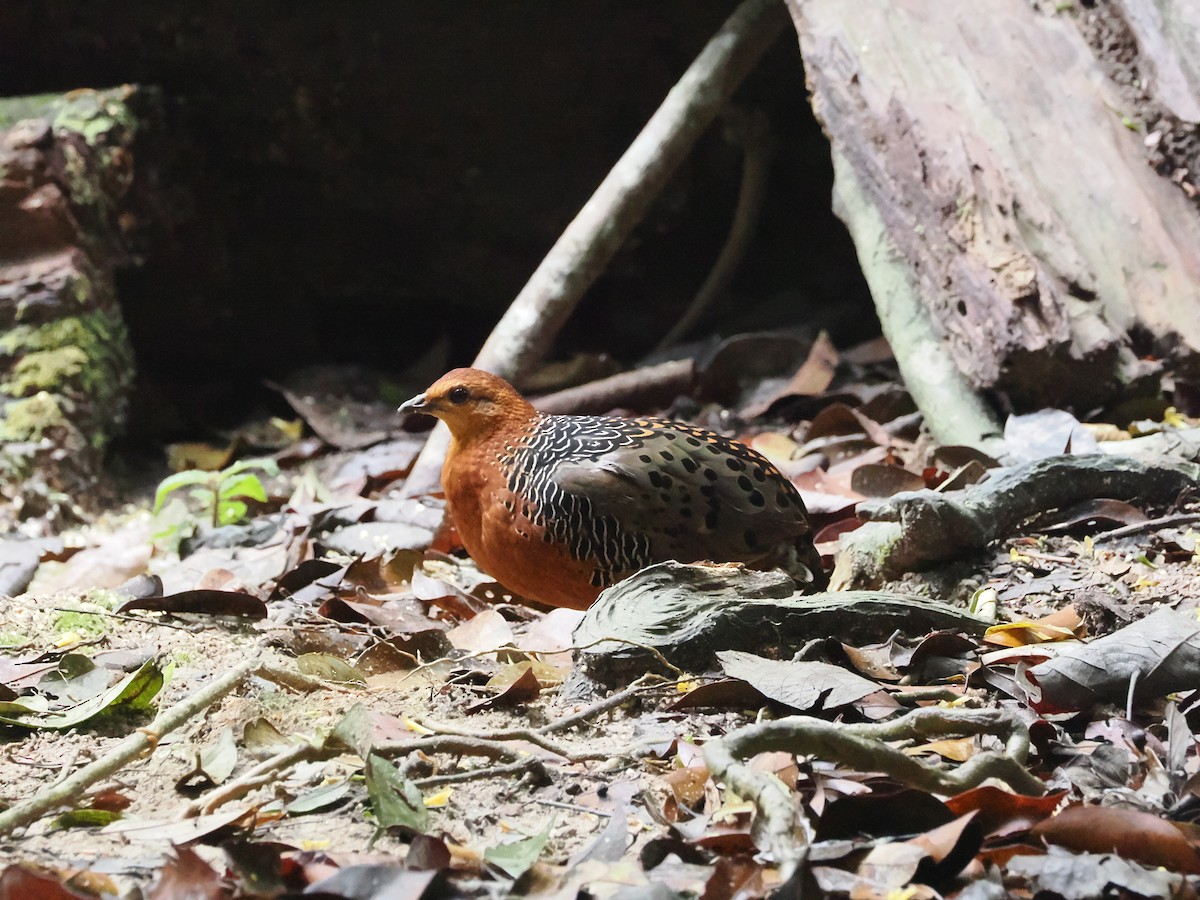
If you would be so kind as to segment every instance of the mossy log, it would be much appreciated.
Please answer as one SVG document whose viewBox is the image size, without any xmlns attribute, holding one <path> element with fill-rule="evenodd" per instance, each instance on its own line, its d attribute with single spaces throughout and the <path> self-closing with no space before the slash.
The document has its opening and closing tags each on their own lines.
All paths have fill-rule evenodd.
<svg viewBox="0 0 1200 900">
<path fill-rule="evenodd" d="M 121 428 L 134 371 L 133 355 L 114 289 L 114 272 L 135 261 L 130 236 L 139 223 L 129 204 L 134 180 L 133 145 L 141 123 L 140 107 L 154 108 L 154 94 L 128 86 L 104 91 L 81 90 L 62 95 L 0 99 L 0 495 L 6 503 L 0 513 L 0 527 L 33 517 L 61 518 L 64 513 L 83 511 L 94 491 L 105 448 Z"/>
</svg>

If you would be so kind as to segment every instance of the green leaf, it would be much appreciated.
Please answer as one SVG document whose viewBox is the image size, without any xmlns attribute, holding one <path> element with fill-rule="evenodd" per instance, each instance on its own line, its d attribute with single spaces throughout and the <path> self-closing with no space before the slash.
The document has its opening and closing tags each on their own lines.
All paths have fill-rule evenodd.
<svg viewBox="0 0 1200 900">
<path fill-rule="evenodd" d="M 107 691 L 64 709 L 38 711 L 30 708 L 30 702 L 0 704 L 0 723 L 29 728 L 62 730 L 74 727 L 107 710 L 119 707 L 135 710 L 147 708 L 166 682 L 173 667 L 161 668 L 153 658 Z"/>
<path fill-rule="evenodd" d="M 253 459 L 241 460 L 222 470 L 218 473 L 221 480 L 225 480 L 249 470 L 256 469 L 261 471 L 269 477 L 279 475 L 279 468 L 277 462 L 273 459 L 267 457 Z"/>
<path fill-rule="evenodd" d="M 372 733 L 372 725 L 369 712 L 363 704 L 357 702 L 339 721 L 325 740 L 324 747 L 343 747 L 357 753 L 361 759 L 366 760 L 370 754 Z"/>
<path fill-rule="evenodd" d="M 515 880 L 520 878 L 539 858 L 548 840 L 555 823 L 552 818 L 545 830 L 535 835 L 486 849 L 484 853 L 485 860 L 497 867 Z"/>
<path fill-rule="evenodd" d="M 337 683 L 365 685 L 366 681 L 364 675 L 354 667 L 342 660 L 329 654 L 313 652 L 303 654 L 296 659 L 297 668 L 303 674 L 326 681 Z"/>
<path fill-rule="evenodd" d="M 317 811 L 333 805 L 341 801 L 349 792 L 352 786 L 350 779 L 344 779 L 340 781 L 318 787 L 295 798 L 284 807 L 284 814 L 289 815 L 297 815 Z"/>
<path fill-rule="evenodd" d="M 365 770 L 366 786 L 377 823 L 381 829 L 400 827 L 424 834 L 429 824 L 429 815 L 420 792 L 412 782 L 402 776 L 396 766 L 386 759 L 375 754 L 368 754 Z"/>
<path fill-rule="evenodd" d="M 267 499 L 265 489 L 259 477 L 253 474 L 246 474 L 231 480 L 223 480 L 220 487 L 218 496 L 222 500 L 244 497 L 264 503 Z"/>
<path fill-rule="evenodd" d="M 191 496 L 198 504 L 209 510 L 216 499 L 215 491 L 208 487 L 194 487 L 191 492 Z"/>
<path fill-rule="evenodd" d="M 214 474 L 198 470 L 186 470 L 168 477 L 161 482 L 157 489 L 153 508 L 153 512 L 158 512 L 168 495 L 177 490 L 198 485 L 209 485 L 214 479 Z"/>
<path fill-rule="evenodd" d="M 246 516 L 248 509 L 247 504 L 239 500 L 226 500 L 218 502 L 218 520 L 221 525 L 227 525 L 234 524 L 242 520 Z"/>
</svg>

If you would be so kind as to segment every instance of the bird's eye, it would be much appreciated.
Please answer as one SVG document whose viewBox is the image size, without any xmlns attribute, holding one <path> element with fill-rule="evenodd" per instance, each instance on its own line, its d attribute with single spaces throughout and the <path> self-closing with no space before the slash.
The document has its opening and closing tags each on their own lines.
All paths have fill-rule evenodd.
<svg viewBox="0 0 1200 900">
<path fill-rule="evenodd" d="M 451 402 L 456 405 L 460 405 L 464 403 L 469 399 L 470 395 L 469 389 L 463 386 L 458 386 L 451 389 L 448 393 L 448 397 Z"/>
</svg>

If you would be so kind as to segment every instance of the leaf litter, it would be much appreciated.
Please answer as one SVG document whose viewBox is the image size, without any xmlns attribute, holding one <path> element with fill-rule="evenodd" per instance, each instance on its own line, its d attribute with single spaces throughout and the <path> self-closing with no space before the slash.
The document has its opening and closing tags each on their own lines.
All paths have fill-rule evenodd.
<svg viewBox="0 0 1200 900">
<path fill-rule="evenodd" d="M 198 530 L 184 554 L 154 541 L 145 511 L 64 537 L 74 554 L 38 544 L 10 550 L 29 589 L 8 602 L 0 675 L 9 750 L 0 764 L 0 796 L 11 805 L 39 795 L 150 723 L 149 707 L 171 707 L 259 651 L 264 664 L 235 691 L 157 742 L 153 751 L 4 838 L 10 861 L 0 875 L 3 896 L 286 896 L 307 888 L 342 897 L 525 894 L 608 896 L 623 888 L 660 883 L 679 896 L 756 897 L 799 883 L 833 896 L 952 896 L 974 884 L 1083 897 L 1116 887 L 1147 897 L 1196 877 L 1200 797 L 1197 549 L 1191 507 L 1096 496 L 1045 516 L 978 555 L 880 585 L 909 597 L 969 602 L 995 619 L 989 631 L 904 632 L 876 642 L 818 639 L 797 647 L 765 639 L 755 652 L 719 652 L 710 671 L 657 669 L 608 689 L 580 677 L 571 638 L 581 613 L 531 611 L 453 553 L 436 498 L 397 502 L 386 493 L 412 462 L 411 440 L 385 453 L 339 421 L 335 453 L 280 454 L 284 472 L 265 481 L 265 507 L 248 526 Z M 727 343 L 704 368 L 709 395 L 771 421 L 739 435 L 773 457 L 803 490 L 830 557 L 857 526 L 856 502 L 913 490 L 956 491 L 989 477 L 997 462 L 962 448 L 933 447 L 917 430 L 910 399 L 894 385 L 847 384 L 827 343 L 807 355 L 786 344 Z M 1005 433 L 1012 459 L 1095 450 L 1093 430 L 1056 411 L 1015 421 Z M 768 351 L 773 373 L 758 385 L 720 386 L 742 357 Z M 755 744 L 759 725 L 788 739 Z"/>
</svg>

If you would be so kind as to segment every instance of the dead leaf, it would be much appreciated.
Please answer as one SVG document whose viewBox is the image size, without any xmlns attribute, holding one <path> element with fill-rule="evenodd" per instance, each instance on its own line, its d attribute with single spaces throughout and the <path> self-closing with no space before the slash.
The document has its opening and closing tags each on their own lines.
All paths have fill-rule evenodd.
<svg viewBox="0 0 1200 900">
<path fill-rule="evenodd" d="M 464 712 L 468 714 L 473 714 L 480 711 L 501 708 L 510 708 L 524 705 L 530 703 L 539 696 L 541 689 L 538 679 L 531 667 L 524 669 L 521 675 L 506 686 L 497 694 L 482 701 L 465 707 Z"/>
<path fill-rule="evenodd" d="M 168 858 L 150 889 L 149 900 L 176 900 L 181 897 L 190 900 L 217 900 L 234 896 L 232 887 L 194 851 L 187 847 L 174 846 L 173 856 Z"/>
<path fill-rule="evenodd" d="M 1082 620 L 1071 605 L 1048 616 L 1032 621 L 1021 621 L 996 625 L 988 628 L 984 636 L 984 641 L 993 645 L 1007 647 L 1017 647 L 1033 644 L 1073 640 L 1082 637 L 1084 632 Z"/>
<path fill-rule="evenodd" d="M 118 607 L 117 612 L 123 613 L 139 610 L 177 614 L 184 613 L 217 616 L 234 616 L 256 620 L 267 618 L 266 604 L 258 598 L 246 593 L 229 591 L 197 589 L 177 593 L 166 596 L 130 600 Z"/>
<path fill-rule="evenodd" d="M 1200 622 L 1165 607 L 1109 635 L 1081 645 L 1027 670 L 1022 684 L 1034 709 L 1040 713 L 1077 710 L 1100 700 L 1123 703 L 1128 693 L 1131 678 L 1137 677 L 1136 691 L 1139 698 L 1162 697 L 1174 691 L 1191 689 L 1200 683 Z"/>
<path fill-rule="evenodd" d="M 1046 841 L 1078 852 L 1117 853 L 1120 857 L 1152 867 L 1161 867 L 1184 874 L 1200 874 L 1200 852 L 1174 824 L 1149 813 L 1119 807 L 1073 806 L 1035 825 L 1030 834 Z"/>
<path fill-rule="evenodd" d="M 1066 792 L 1060 791 L 1040 797 L 1033 797 L 1011 793 L 991 785 L 983 785 L 945 800 L 945 805 L 957 815 L 976 812 L 976 820 L 986 835 L 1008 835 L 1030 829 L 1051 814 L 1063 800 Z"/>
<path fill-rule="evenodd" d="M 762 692 L 745 681 L 735 678 L 730 678 L 704 683 L 691 690 L 670 704 L 668 708 L 674 711 L 709 707 L 714 708 L 757 709 L 765 705 L 768 699 Z"/>
<path fill-rule="evenodd" d="M 771 699 L 800 711 L 832 709 L 848 705 L 880 689 L 878 684 L 838 666 L 816 661 L 776 661 L 737 651 L 720 651 L 717 656 L 726 674 L 746 681 Z"/>
<path fill-rule="evenodd" d="M 904 752 L 908 755 L 919 755 L 927 753 L 934 753 L 946 759 L 958 762 L 964 762 L 975 753 L 974 737 L 964 737 L 962 738 L 937 740 L 906 748 Z"/>
<path fill-rule="evenodd" d="M 1141 510 L 1126 502 L 1113 499 L 1102 498 L 1084 501 L 1056 512 L 1051 520 L 1052 524 L 1043 524 L 1037 529 L 1048 534 L 1106 531 L 1116 527 L 1137 524 L 1147 521 L 1148 517 Z"/>
<path fill-rule="evenodd" d="M 40 872 L 19 864 L 8 864 L 0 874 L 0 896 L 6 900 L 65 900 L 91 900 L 92 895 L 69 890 L 59 879 L 48 873 Z"/>
<path fill-rule="evenodd" d="M 455 648 L 470 653 L 481 653 L 493 651 L 514 644 L 514 637 L 511 627 L 505 618 L 495 610 L 485 609 L 467 621 L 446 632 L 446 637 Z"/>
<path fill-rule="evenodd" d="M 903 491 L 913 491 L 925 488 L 925 480 L 921 475 L 915 474 L 895 465 L 873 464 L 866 464 L 855 469 L 850 481 L 851 489 L 865 497 L 888 497 Z"/>
</svg>

